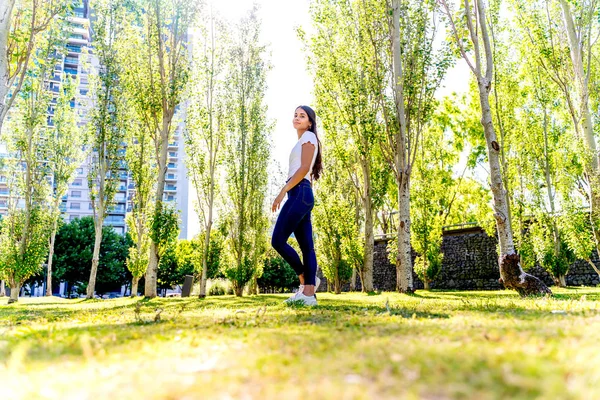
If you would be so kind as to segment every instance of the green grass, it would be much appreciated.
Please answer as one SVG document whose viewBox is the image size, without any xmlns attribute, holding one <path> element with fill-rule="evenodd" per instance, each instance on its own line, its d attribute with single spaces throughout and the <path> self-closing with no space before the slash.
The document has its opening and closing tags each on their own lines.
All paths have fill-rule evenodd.
<svg viewBox="0 0 600 400">
<path fill-rule="evenodd" d="M 313 308 L 283 306 L 284 295 L 264 295 L 241 298 L 227 296 L 202 299 L 128 299 L 84 301 L 53 298 L 24 298 L 16 305 L 0 305 L 0 387 L 5 398 L 119 398 L 129 399 L 262 398 L 293 399 L 308 398 L 541 399 L 600 399 L 600 288 L 569 288 L 555 291 L 555 298 L 521 299 L 512 291 L 484 292 L 419 291 L 412 296 L 389 293 L 371 296 L 358 293 L 337 295 L 319 294 L 320 306 Z"/>
</svg>

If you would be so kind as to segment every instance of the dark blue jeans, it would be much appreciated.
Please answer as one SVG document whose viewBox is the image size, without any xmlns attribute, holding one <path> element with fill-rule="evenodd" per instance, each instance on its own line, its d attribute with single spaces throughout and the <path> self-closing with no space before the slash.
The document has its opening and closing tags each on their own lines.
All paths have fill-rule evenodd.
<svg viewBox="0 0 600 400">
<path fill-rule="evenodd" d="M 282 207 L 275 226 L 272 237 L 272 245 L 277 252 L 285 259 L 298 275 L 303 274 L 305 285 L 315 285 L 315 281 L 317 268 L 317 262 L 314 247 L 313 234 L 311 220 L 311 211 L 314 206 L 314 198 L 312 188 L 310 182 L 306 179 L 304 179 L 288 192 L 288 198 Z M 293 232 L 302 252 L 302 262 L 296 251 L 286 242 Z"/>
</svg>

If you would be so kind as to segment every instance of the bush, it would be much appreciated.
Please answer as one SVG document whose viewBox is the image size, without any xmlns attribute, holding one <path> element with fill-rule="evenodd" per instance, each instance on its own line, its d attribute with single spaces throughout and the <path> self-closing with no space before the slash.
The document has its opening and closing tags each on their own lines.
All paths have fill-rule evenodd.
<svg viewBox="0 0 600 400">
<path fill-rule="evenodd" d="M 220 296 L 225 295 L 226 291 L 226 288 L 221 283 L 217 282 L 211 286 L 208 292 L 209 297 L 210 296 Z"/>
<path fill-rule="evenodd" d="M 219 296 L 227 294 L 233 294 L 232 286 L 230 282 L 224 279 L 209 279 L 207 282 L 207 292 L 209 296 Z"/>
<path fill-rule="evenodd" d="M 262 276 L 257 279 L 258 284 L 261 293 L 273 293 L 291 291 L 298 285 L 298 279 L 295 272 L 283 258 L 277 255 L 266 259 L 264 264 Z"/>
</svg>

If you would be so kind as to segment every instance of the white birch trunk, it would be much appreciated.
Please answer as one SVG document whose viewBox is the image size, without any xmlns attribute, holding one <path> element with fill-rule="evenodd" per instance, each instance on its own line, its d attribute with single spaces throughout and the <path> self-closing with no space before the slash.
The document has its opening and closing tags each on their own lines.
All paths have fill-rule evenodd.
<svg viewBox="0 0 600 400">
<path fill-rule="evenodd" d="M 10 30 L 12 13 L 15 2 L 15 0 L 2 0 L 0 3 L 0 135 L 1 133 L 3 121 L 6 114 L 6 99 L 9 89 L 8 83 L 9 77 L 9 70 L 8 72 L 9 63 L 7 51 L 8 41 Z"/>
<path fill-rule="evenodd" d="M 158 176 L 155 202 L 156 200 L 155 210 L 162 210 L 164 206 L 163 203 L 163 199 L 166 173 L 167 171 L 167 159 L 170 123 L 170 118 L 167 122 L 167 117 L 163 115 L 163 126 L 160 136 L 161 138 L 158 168 Z M 153 298 L 157 296 L 157 282 L 158 266 L 160 258 L 158 245 L 152 241 L 150 245 L 149 263 L 146 275 L 145 288 L 145 297 L 149 298 Z"/>
<path fill-rule="evenodd" d="M 93 299 L 94 297 L 96 278 L 98 269 L 100 248 L 101 244 L 102 234 L 102 221 L 98 221 L 95 226 L 95 240 L 93 254 L 91 271 L 88 285 L 87 290 L 87 299 Z"/>
<path fill-rule="evenodd" d="M 209 211 L 209 222 L 207 225 L 205 235 L 204 248 L 202 260 L 202 272 L 201 276 L 199 297 L 201 298 L 206 297 L 207 277 L 208 262 L 207 261 L 209 252 L 210 240 L 210 233 L 212 225 L 212 206 L 210 206 Z"/>
<path fill-rule="evenodd" d="M 413 284 L 410 233 L 410 167 L 408 158 L 407 141 L 408 141 L 404 99 L 404 80 L 400 34 L 400 0 L 393 0 L 393 36 L 392 44 L 396 113 L 398 124 L 398 135 L 396 141 L 396 180 L 398 188 L 398 211 L 397 244 L 398 250 L 396 264 L 397 290 L 404 293 L 410 293 L 414 291 Z"/>
<path fill-rule="evenodd" d="M 584 137 L 583 138 L 592 156 L 592 168 L 596 173 L 599 168 L 599 161 L 593 129 L 593 124 L 589 106 L 589 88 L 587 76 L 584 69 L 584 65 L 581 41 L 577 34 L 569 2 L 566 0 L 560 0 L 563 11 L 563 16 L 566 30 L 569 41 L 570 55 L 578 86 L 581 118 L 581 125 Z M 588 40 L 593 40 L 589 37 Z"/>
<path fill-rule="evenodd" d="M 5 286 L 5 282 L 4 280 L 0 280 L 0 297 L 5 297 L 6 295 Z"/>
<path fill-rule="evenodd" d="M 373 285 L 373 274 L 374 252 L 374 233 L 373 208 L 371 190 L 370 169 L 368 164 L 368 160 L 363 160 L 362 164 L 364 185 L 364 190 L 363 205 L 365 213 L 365 232 L 364 253 L 363 270 L 364 268 L 363 291 L 366 292 L 371 292 L 374 290 Z"/>
<path fill-rule="evenodd" d="M 410 293 L 414 291 L 411 241 L 410 226 L 411 222 L 410 217 L 410 178 L 404 175 L 398 191 L 398 211 L 399 221 L 397 235 L 397 246 L 398 250 L 396 263 L 397 283 L 397 291 L 404 293 Z"/>
</svg>

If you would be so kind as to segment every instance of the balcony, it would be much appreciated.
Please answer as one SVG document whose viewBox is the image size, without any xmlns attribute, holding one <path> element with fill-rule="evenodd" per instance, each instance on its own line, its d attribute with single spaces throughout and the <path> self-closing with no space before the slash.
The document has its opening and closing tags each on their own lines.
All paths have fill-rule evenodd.
<svg viewBox="0 0 600 400">
<path fill-rule="evenodd" d="M 165 187 L 165 191 L 176 191 L 177 189 L 178 188 L 174 185 L 166 185 Z"/>
<path fill-rule="evenodd" d="M 79 63 L 79 59 L 76 57 L 65 57 L 65 64 L 78 65 Z"/>
<path fill-rule="evenodd" d="M 124 217 L 122 216 L 116 216 L 110 215 L 106 217 L 104 222 L 107 224 L 114 225 L 124 225 L 125 223 Z"/>
<path fill-rule="evenodd" d="M 178 148 L 179 144 L 178 141 L 174 141 L 174 142 L 168 144 L 168 147 L 173 148 Z"/>
<path fill-rule="evenodd" d="M 167 167 L 170 169 L 177 169 L 177 167 L 176 163 L 171 162 L 167 164 Z"/>
<path fill-rule="evenodd" d="M 172 173 L 168 173 L 170 174 L 167 174 L 165 179 L 168 180 L 177 180 L 177 175 Z"/>
<path fill-rule="evenodd" d="M 81 46 L 77 46 L 67 45 L 66 47 L 69 52 L 72 53 L 77 53 L 77 54 L 81 53 Z"/>
<path fill-rule="evenodd" d="M 65 68 L 65 70 L 64 70 L 66 74 L 73 75 L 77 75 L 78 72 L 77 69 L 71 68 Z"/>
</svg>

